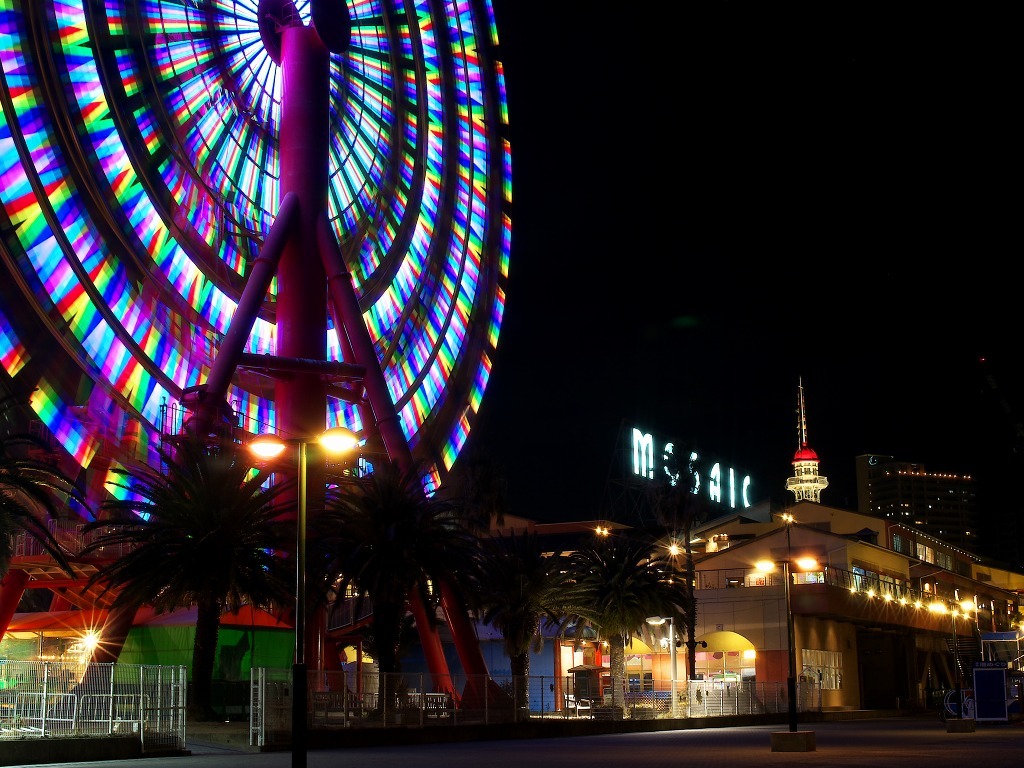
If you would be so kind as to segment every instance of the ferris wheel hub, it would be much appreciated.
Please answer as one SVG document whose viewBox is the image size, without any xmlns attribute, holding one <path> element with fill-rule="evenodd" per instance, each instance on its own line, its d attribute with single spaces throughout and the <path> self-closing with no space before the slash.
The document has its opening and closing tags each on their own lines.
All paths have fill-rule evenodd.
<svg viewBox="0 0 1024 768">
<path fill-rule="evenodd" d="M 313 26 L 324 45 L 331 53 L 342 53 L 347 50 L 351 37 L 351 20 L 345 0 L 310 0 L 310 10 Z M 302 19 L 291 0 L 260 0 L 258 7 L 258 26 L 265 49 L 272 60 L 279 65 L 281 61 L 281 30 L 291 27 L 304 25 Z"/>
</svg>

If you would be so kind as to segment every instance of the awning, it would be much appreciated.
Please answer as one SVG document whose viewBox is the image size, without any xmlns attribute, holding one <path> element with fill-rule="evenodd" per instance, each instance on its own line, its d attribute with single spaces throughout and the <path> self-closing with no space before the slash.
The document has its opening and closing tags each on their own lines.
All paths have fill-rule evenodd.
<svg viewBox="0 0 1024 768">
<path fill-rule="evenodd" d="M 632 655 L 645 655 L 653 653 L 655 652 L 649 645 L 639 638 L 633 637 L 630 643 L 625 644 L 625 653 L 627 656 Z"/>
<path fill-rule="evenodd" d="M 719 653 L 739 652 L 751 650 L 756 650 L 754 645 L 746 638 L 740 634 L 730 631 L 714 631 L 696 638 L 697 644 L 696 652 Z M 701 645 L 702 641 L 707 644 L 706 649 Z"/>
<path fill-rule="evenodd" d="M 99 630 L 103 625 L 107 616 L 107 609 L 84 609 L 80 610 L 50 611 L 14 613 L 5 635 L 20 639 L 25 639 L 42 634 L 54 637 L 78 637 L 91 630 Z"/>
<path fill-rule="evenodd" d="M 291 629 L 293 625 L 281 621 L 274 615 L 263 610 L 245 604 L 237 613 L 224 612 L 221 617 L 220 627 L 243 628 L 270 628 Z M 137 615 L 133 625 L 156 626 L 195 626 L 197 619 L 197 608 L 193 607 L 162 614 L 156 614 L 150 607 L 143 607 Z"/>
<path fill-rule="evenodd" d="M 99 631 L 105 623 L 108 611 L 104 609 L 83 609 L 79 610 L 26 612 L 14 614 L 6 632 L 7 636 L 23 639 L 41 634 L 52 637 L 78 637 L 91 630 Z M 293 625 L 281 621 L 271 613 L 249 606 L 243 606 L 238 613 L 225 612 L 221 618 L 221 628 L 268 628 L 291 629 Z M 198 611 L 195 607 L 157 615 L 150 607 L 142 607 L 136 616 L 133 626 L 195 626 Z"/>
</svg>

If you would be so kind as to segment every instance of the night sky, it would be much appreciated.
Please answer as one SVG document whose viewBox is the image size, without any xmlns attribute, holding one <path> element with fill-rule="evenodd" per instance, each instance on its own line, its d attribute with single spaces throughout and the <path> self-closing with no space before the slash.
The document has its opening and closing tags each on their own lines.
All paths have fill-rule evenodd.
<svg viewBox="0 0 1024 768">
<path fill-rule="evenodd" d="M 688 442 L 753 477 L 757 499 L 793 500 L 784 487 L 798 443 L 796 404 L 799 380 L 804 384 L 810 442 L 830 483 L 822 502 L 855 509 L 854 456 L 875 452 L 925 464 L 929 470 L 977 475 L 990 520 L 1010 518 L 1008 473 L 1024 469 L 1013 450 L 1024 404 L 1017 392 L 1020 322 L 1019 156 L 1011 112 L 1018 85 L 1007 11 L 969 6 L 896 8 L 892 3 L 830 3 L 783 10 L 772 4 L 682 3 L 674 10 L 574 2 L 538 4 L 494 0 L 508 95 L 513 163 L 512 252 L 506 314 L 492 376 L 469 446 L 490 454 L 507 475 L 513 513 L 542 520 L 592 519 L 613 469 L 619 428 L 626 423 Z"/>
</svg>

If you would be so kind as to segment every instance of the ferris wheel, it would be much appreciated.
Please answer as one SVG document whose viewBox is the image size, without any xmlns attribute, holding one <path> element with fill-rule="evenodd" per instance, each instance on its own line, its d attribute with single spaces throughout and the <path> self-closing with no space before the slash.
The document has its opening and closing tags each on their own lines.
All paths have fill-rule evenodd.
<svg viewBox="0 0 1024 768">
<path fill-rule="evenodd" d="M 497 29 L 490 0 L 448 3 L 429 0 L 129 0 L 11 0 L 0 7 L 0 377 L 28 399 L 36 417 L 98 489 L 127 458 L 144 459 L 188 414 L 188 395 L 222 368 L 217 358 L 244 308 L 247 280 L 275 244 L 275 230 L 290 183 L 282 109 L 288 98 L 301 110 L 305 97 L 282 64 L 281 31 L 315 27 L 326 45 L 324 166 L 302 172 L 323 175 L 322 216 L 315 237 L 336 243 L 337 264 L 350 281 L 360 327 L 402 437 L 412 454 L 441 483 L 465 444 L 486 388 L 503 316 L 511 231 L 511 152 Z M 281 352 L 286 300 L 278 274 L 269 279 L 242 337 L 223 395 L 232 423 L 251 432 L 286 427 L 271 368 L 258 362 Z M 316 273 L 305 288 L 323 321 L 314 341 L 324 362 L 352 363 L 353 346 Z M 326 427 L 342 425 L 370 438 L 363 395 L 349 381 L 325 375 Z M 315 238 L 308 232 L 291 247 L 301 251 Z"/>
</svg>

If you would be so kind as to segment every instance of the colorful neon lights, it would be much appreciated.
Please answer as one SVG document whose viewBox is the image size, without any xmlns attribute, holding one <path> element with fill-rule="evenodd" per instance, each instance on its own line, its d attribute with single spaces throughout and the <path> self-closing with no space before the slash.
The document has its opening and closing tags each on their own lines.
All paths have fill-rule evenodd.
<svg viewBox="0 0 1024 768">
<path fill-rule="evenodd" d="M 9 376 L 24 376 L 32 356 L 32 323 L 50 323 L 46 336 L 63 339 L 63 358 L 45 362 L 32 385 L 44 383 L 36 412 L 84 467 L 104 452 L 102 429 L 82 416 L 81 408 L 101 401 L 103 412 L 141 418 L 141 432 L 130 440 L 154 445 L 183 389 L 205 380 L 233 314 L 245 276 L 274 220 L 279 192 L 277 117 L 281 88 L 279 69 L 268 61 L 259 38 L 256 0 L 103 0 L 10 0 L 0 5 L 0 211 L 4 267 L 22 270 L 17 282 L 39 308 L 38 317 L 13 317 L 0 334 L 0 357 Z M 497 46 L 497 28 L 489 2 L 414 3 L 349 0 L 354 32 L 349 52 L 332 56 L 328 215 L 352 274 L 403 430 L 417 452 L 447 472 L 464 445 L 486 386 L 503 313 L 511 236 L 510 218 L 500 207 L 511 201 L 510 150 L 501 132 L 508 120 L 500 63 L 480 54 Z M 228 396 L 241 422 L 275 423 L 272 389 L 240 377 Z M 247 352 L 274 353 L 275 330 L 270 303 L 248 339 Z M 327 420 L 363 428 L 359 408 L 333 400 Z M 49 25 L 59 48 L 36 54 L 28 22 Z M 341 348 L 332 329 L 325 353 L 340 360 Z M 299 0 L 297 9 L 308 22 L 308 2 Z M 62 125 L 68 117 L 76 127 L 73 137 Z"/>
</svg>

